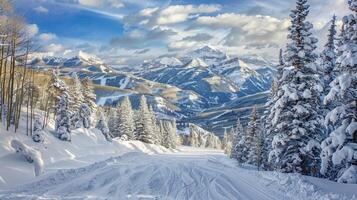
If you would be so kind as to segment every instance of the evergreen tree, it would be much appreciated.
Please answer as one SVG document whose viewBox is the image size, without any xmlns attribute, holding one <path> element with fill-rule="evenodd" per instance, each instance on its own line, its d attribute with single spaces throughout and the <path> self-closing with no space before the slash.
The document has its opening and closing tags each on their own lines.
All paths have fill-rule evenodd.
<svg viewBox="0 0 357 200">
<path fill-rule="evenodd" d="M 241 164 L 244 159 L 243 160 L 242 148 L 243 150 L 242 146 L 244 143 L 243 139 L 244 131 L 243 127 L 240 122 L 240 119 L 238 118 L 236 123 L 236 127 L 233 130 L 233 138 L 231 151 L 230 156 L 230 158 L 235 159 L 237 159 Z"/>
<path fill-rule="evenodd" d="M 57 110 L 55 109 L 58 108 L 55 104 L 59 101 L 59 97 L 62 93 L 67 92 L 68 89 L 66 85 L 58 76 L 58 73 L 55 69 L 54 71 L 53 69 L 52 74 L 48 87 L 49 97 L 49 104 L 54 107 L 53 108 L 56 114 Z"/>
<path fill-rule="evenodd" d="M 135 129 L 134 119 L 133 116 L 134 116 L 131 103 L 129 97 L 127 96 L 125 96 L 118 106 L 117 121 L 119 136 L 121 136 L 126 135 L 129 140 L 131 140 L 135 139 L 134 131 Z"/>
<path fill-rule="evenodd" d="M 281 82 L 280 82 L 283 75 L 284 64 L 283 55 L 283 51 L 284 50 L 280 49 L 279 54 L 279 65 L 276 66 L 277 72 L 276 77 L 273 79 L 269 95 L 267 101 L 265 105 L 265 110 L 260 120 L 261 122 L 261 126 L 265 128 L 261 130 L 261 135 L 264 135 L 264 140 L 262 146 L 262 158 L 261 163 L 264 169 L 268 170 L 272 169 L 269 163 L 269 153 L 272 149 L 272 142 L 273 138 L 272 129 L 273 129 L 272 125 L 272 121 L 273 113 L 271 113 L 272 108 L 275 104 L 278 99 L 278 94 L 277 94 L 279 87 L 280 89 Z"/>
<path fill-rule="evenodd" d="M 254 106 L 251 113 L 250 120 L 247 127 L 245 142 L 247 153 L 246 151 L 247 157 L 247 161 L 245 161 L 249 164 L 252 164 L 258 166 L 259 159 L 260 153 L 260 142 L 259 144 L 260 138 L 260 133 L 258 119 L 257 108 L 258 107 Z"/>
<path fill-rule="evenodd" d="M 230 156 L 230 154 L 232 151 L 232 145 L 234 134 L 234 128 L 232 128 L 229 132 L 228 134 L 225 130 L 224 136 L 222 140 L 222 147 L 221 147 L 224 151 L 224 153 Z"/>
<path fill-rule="evenodd" d="M 263 124 L 260 121 L 259 123 L 258 133 L 257 150 L 257 162 L 258 170 L 260 170 L 260 168 L 267 169 L 269 169 L 269 165 L 267 166 L 268 150 L 266 146 L 266 138 Z"/>
<path fill-rule="evenodd" d="M 260 120 L 261 122 L 261 126 L 264 127 L 261 131 L 260 135 L 264 135 L 264 140 L 262 146 L 262 158 L 261 162 L 262 165 L 266 170 L 270 169 L 270 165 L 268 161 L 269 153 L 272 149 L 271 145 L 273 137 L 272 132 L 272 125 L 271 121 L 272 116 L 270 113 L 270 111 L 275 103 L 277 99 L 276 96 L 277 96 L 278 86 L 278 79 L 274 79 L 271 87 L 267 102 L 265 105 L 265 110 Z M 279 71 L 282 71 L 282 66 L 280 66 L 276 69 L 278 69 L 278 74 L 282 72 Z"/>
<path fill-rule="evenodd" d="M 137 117 L 135 130 L 138 140 L 142 141 L 143 142 L 153 144 L 155 143 L 157 138 L 156 137 L 154 131 L 152 120 L 152 115 L 150 112 L 147 102 L 146 98 L 143 94 L 140 98 L 140 103 L 139 110 L 137 114 Z"/>
<path fill-rule="evenodd" d="M 152 106 L 150 104 L 149 108 L 149 112 L 151 120 L 152 128 L 153 126 L 153 131 L 155 139 L 155 144 L 161 144 L 161 142 L 162 138 L 161 138 L 159 133 L 160 131 L 156 118 L 155 113 Z"/>
<path fill-rule="evenodd" d="M 109 130 L 105 117 L 104 117 L 103 113 L 100 113 L 99 119 L 96 125 L 96 128 L 101 131 L 101 132 L 105 137 L 108 141 L 112 141 L 112 137 Z"/>
<path fill-rule="evenodd" d="M 325 104 L 332 104 L 334 107 L 327 115 L 325 119 L 325 124 L 333 128 L 333 129 L 328 138 L 323 141 L 321 145 L 322 150 L 321 155 L 322 164 L 320 172 L 331 179 L 339 182 L 348 183 L 357 183 L 357 111 L 357 24 L 357 0 L 349 0 L 349 6 L 353 13 L 353 14 L 343 17 L 343 29 L 340 40 L 340 44 L 338 48 L 338 56 L 335 69 L 337 77 L 330 83 L 331 88 L 324 100 Z"/>
<path fill-rule="evenodd" d="M 70 141 L 71 139 L 70 120 L 70 112 L 68 111 L 69 105 L 68 94 L 65 90 L 65 92 L 63 92 L 59 98 L 59 100 L 57 106 L 57 110 L 55 122 L 55 129 L 56 135 L 59 139 L 67 141 Z"/>
<path fill-rule="evenodd" d="M 71 117 L 71 123 L 72 127 L 77 128 L 81 128 L 81 127 L 89 129 L 90 127 L 91 110 L 88 105 L 83 103 L 83 105 L 82 103 L 78 109 L 78 111 L 74 113 Z"/>
<path fill-rule="evenodd" d="M 336 16 L 334 15 L 331 21 L 331 24 L 329 29 L 327 38 L 327 42 L 323 51 L 321 55 L 322 65 L 321 71 L 322 73 L 324 85 L 324 94 L 326 95 L 330 89 L 329 85 L 332 81 L 334 77 L 333 71 L 335 67 L 336 63 L 337 56 L 336 47 L 336 32 L 337 34 L 336 27 Z"/>
<path fill-rule="evenodd" d="M 44 133 L 42 128 L 43 126 L 39 118 L 36 118 L 34 122 L 32 138 L 34 142 L 38 142 L 40 143 L 44 141 Z"/>
<path fill-rule="evenodd" d="M 160 120 L 159 123 L 159 129 L 163 138 L 162 139 L 162 145 L 167 148 L 170 148 L 175 149 L 177 146 L 176 126 L 176 122 L 174 121 L 164 120 Z"/>
<path fill-rule="evenodd" d="M 317 141 L 321 141 L 322 131 L 321 124 L 322 116 L 319 114 L 321 109 L 320 100 L 320 95 L 322 91 L 322 84 L 317 73 L 316 60 L 317 56 L 315 52 L 317 39 L 312 36 L 311 30 L 313 26 L 310 22 L 305 20 L 309 12 L 309 5 L 307 5 L 307 0 L 297 0 L 295 9 L 290 12 L 291 24 L 289 28 L 288 41 L 284 62 L 283 73 L 279 83 L 279 89 L 274 100 L 275 102 L 270 111 L 272 121 L 271 128 L 273 136 L 272 149 L 269 156 L 271 161 L 273 161 L 273 167 L 283 172 L 295 172 L 305 174 L 315 174 L 318 167 L 319 157 L 315 151 L 308 151 L 308 145 Z"/>
<path fill-rule="evenodd" d="M 69 88 L 69 93 L 71 97 L 72 100 L 69 106 L 70 106 L 70 108 L 71 112 L 75 113 L 76 112 L 79 110 L 84 100 L 83 99 L 82 90 L 82 86 L 81 82 L 78 77 L 76 73 L 72 73 L 72 77 L 70 81 Z"/>
<path fill-rule="evenodd" d="M 109 130 L 109 131 L 114 139 L 115 136 L 116 137 L 118 137 L 119 133 L 117 131 L 117 108 L 112 108 L 110 107 L 107 112 L 107 119 L 108 119 L 107 123 Z"/>
<path fill-rule="evenodd" d="M 83 103 L 87 105 L 88 105 L 91 110 L 91 114 L 92 113 L 95 111 L 96 107 L 96 96 L 93 89 L 92 84 L 89 78 L 84 78 L 82 81 L 82 89 Z"/>
</svg>

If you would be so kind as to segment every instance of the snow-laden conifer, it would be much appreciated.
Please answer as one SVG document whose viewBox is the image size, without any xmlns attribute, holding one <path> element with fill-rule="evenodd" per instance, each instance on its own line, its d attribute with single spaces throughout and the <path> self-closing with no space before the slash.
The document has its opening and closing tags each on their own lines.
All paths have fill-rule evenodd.
<svg viewBox="0 0 357 200">
<path fill-rule="evenodd" d="M 101 132 L 108 141 L 111 141 L 112 140 L 112 136 L 111 135 L 105 118 L 103 113 L 100 113 L 99 119 L 96 125 L 96 128 L 101 131 Z"/>
<path fill-rule="evenodd" d="M 316 174 L 319 163 L 318 151 L 314 147 L 313 151 L 309 151 L 310 144 L 316 143 L 321 141 L 322 132 L 321 123 L 322 117 L 320 114 L 321 107 L 320 102 L 320 95 L 323 89 L 322 85 L 317 72 L 316 60 L 317 56 L 315 52 L 317 40 L 312 34 L 312 24 L 306 20 L 309 12 L 309 6 L 306 0 L 296 0 L 296 8 L 292 10 L 290 16 L 291 20 L 291 24 L 288 29 L 288 41 L 284 57 L 284 66 L 282 76 L 279 82 L 279 89 L 276 94 L 276 100 L 271 109 L 270 114 L 273 138 L 272 145 L 272 150 L 269 155 L 270 161 L 272 161 L 273 167 L 283 172 L 295 172 L 305 174 Z"/>
<path fill-rule="evenodd" d="M 349 5 L 350 9 L 353 13 L 344 17 L 342 32 L 338 49 L 338 56 L 335 69 L 336 73 L 336 76 L 330 84 L 330 90 L 324 100 L 324 104 L 331 104 L 335 107 L 325 116 L 325 125 L 332 127 L 332 131 L 329 136 L 321 144 L 322 151 L 321 154 L 321 173 L 333 180 L 346 183 L 357 183 L 357 97 L 357 13 L 357 0 L 349 0 Z"/>
<path fill-rule="evenodd" d="M 154 130 L 152 119 L 152 115 L 149 109 L 146 98 L 143 94 L 140 98 L 140 104 L 139 109 L 137 113 L 135 125 L 136 125 L 135 130 L 137 137 L 137 139 L 143 142 L 152 144 L 156 143 L 157 139 L 155 135 Z"/>
<path fill-rule="evenodd" d="M 32 138 L 34 142 L 38 142 L 40 143 L 44 141 L 44 132 L 42 128 L 43 128 L 43 126 L 40 119 L 38 118 L 36 118 L 34 122 L 33 129 Z"/>
<path fill-rule="evenodd" d="M 130 100 L 128 96 L 125 96 L 117 108 L 118 108 L 117 117 L 117 124 L 119 135 L 120 137 L 124 135 L 126 135 L 129 140 L 131 140 L 135 139 L 134 130 L 135 132 L 134 116 L 133 109 L 132 111 L 132 106 Z"/>
<path fill-rule="evenodd" d="M 67 141 L 70 141 L 71 139 L 70 119 L 69 105 L 68 94 L 67 92 L 63 92 L 60 96 L 57 105 L 57 110 L 55 122 L 55 129 L 56 135 L 59 139 Z"/>
</svg>

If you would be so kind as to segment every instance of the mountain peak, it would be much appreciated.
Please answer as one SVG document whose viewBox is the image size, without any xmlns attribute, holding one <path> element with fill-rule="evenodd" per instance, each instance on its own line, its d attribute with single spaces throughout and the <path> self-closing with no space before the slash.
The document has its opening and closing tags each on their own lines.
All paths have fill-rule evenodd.
<svg viewBox="0 0 357 200">
<path fill-rule="evenodd" d="M 187 62 L 194 58 L 199 58 L 205 62 L 206 64 L 211 65 L 224 59 L 225 59 L 229 57 L 223 52 L 209 45 L 206 45 L 191 52 L 183 56 L 181 59 L 182 60 L 186 62 Z"/>
<path fill-rule="evenodd" d="M 155 60 L 157 62 L 163 65 L 172 66 L 177 66 L 182 65 L 182 62 L 176 58 L 174 57 L 170 57 L 164 56 L 166 57 L 161 57 Z"/>
<path fill-rule="evenodd" d="M 199 58 L 194 58 L 183 67 L 187 68 L 202 67 L 208 67 L 209 65 L 204 62 L 204 61 Z"/>
<path fill-rule="evenodd" d="M 81 60 L 86 62 L 90 64 L 103 64 L 103 61 L 101 59 L 94 55 L 89 54 L 80 50 L 79 52 L 78 50 L 78 58 Z"/>
</svg>

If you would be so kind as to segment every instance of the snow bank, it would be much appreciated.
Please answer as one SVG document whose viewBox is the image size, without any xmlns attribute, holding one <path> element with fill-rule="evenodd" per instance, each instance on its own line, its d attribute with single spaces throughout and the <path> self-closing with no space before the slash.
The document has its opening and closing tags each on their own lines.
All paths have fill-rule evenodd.
<svg viewBox="0 0 357 200">
<path fill-rule="evenodd" d="M 302 200 L 357 200 L 357 185 L 349 184 L 342 184 L 331 181 L 324 179 L 306 176 L 304 176 L 297 174 L 287 174 L 275 172 L 251 172 L 259 177 L 257 184 L 260 182 L 265 184 L 267 188 L 273 191 L 277 188 L 285 195 L 283 199 Z"/>
<path fill-rule="evenodd" d="M 33 169 L 30 164 L 26 162 L 14 153 L 14 148 L 17 150 L 29 160 L 33 160 L 33 163 L 39 166 L 34 168 L 37 176 L 43 172 L 46 174 L 54 172 L 60 169 L 67 169 L 81 167 L 89 165 L 95 162 L 104 160 L 114 156 L 118 156 L 130 152 L 143 152 L 148 154 L 165 153 L 170 153 L 175 151 L 159 146 L 145 144 L 139 141 L 124 141 L 116 140 L 110 143 L 101 132 L 101 131 L 95 128 L 88 129 L 80 128 L 72 131 L 72 138 L 71 142 L 62 141 L 55 137 L 54 132 L 54 122 L 50 121 L 48 127 L 43 130 L 44 141 L 40 143 L 34 142 L 31 137 L 25 134 L 25 120 L 20 125 L 18 132 L 8 131 L 0 123 L 0 189 L 10 188 L 31 181 L 35 178 Z"/>
<path fill-rule="evenodd" d="M 11 143 L 11 147 L 13 147 L 16 151 L 18 153 L 24 156 L 27 161 L 31 163 L 34 163 L 34 167 L 35 175 L 38 176 L 41 174 L 42 174 L 43 170 L 44 163 L 42 159 L 42 156 L 40 152 L 32 148 L 17 140 L 12 140 Z"/>
</svg>

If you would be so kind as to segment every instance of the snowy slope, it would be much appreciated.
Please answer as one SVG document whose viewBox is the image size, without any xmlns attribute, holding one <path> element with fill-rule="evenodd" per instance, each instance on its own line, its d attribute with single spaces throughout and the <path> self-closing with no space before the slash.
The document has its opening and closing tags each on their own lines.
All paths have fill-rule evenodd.
<svg viewBox="0 0 357 200">
<path fill-rule="evenodd" d="M 39 198 L 64 199 L 145 199 L 216 200 L 223 200 L 242 199 L 247 200 L 286 199 L 299 200 L 354 199 L 356 185 L 343 185 L 325 180 L 288 174 L 282 174 L 271 172 L 259 172 L 249 168 L 239 168 L 234 161 L 229 159 L 220 151 L 189 148 L 182 148 L 180 152 L 176 153 L 147 155 L 142 153 L 129 153 L 115 157 L 80 168 L 60 170 L 56 172 L 42 177 L 37 181 L 6 191 L 0 192 L 1 199 L 35 199 Z"/>
<path fill-rule="evenodd" d="M 44 173 L 46 174 L 57 171 L 59 169 L 64 169 L 85 166 L 97 161 L 101 161 L 112 156 L 117 156 L 129 152 L 137 151 L 151 154 L 155 153 L 172 152 L 172 151 L 163 147 L 154 145 L 144 144 L 138 141 L 133 141 L 127 142 L 116 140 L 112 142 L 108 142 L 102 134 L 96 129 L 79 129 L 72 131 L 72 141 L 70 142 L 61 141 L 52 134 L 53 126 L 51 122 L 45 132 L 45 143 L 37 143 L 33 142 L 30 136 L 26 136 L 24 132 L 24 127 L 20 127 L 19 131 L 15 133 L 12 131 L 6 131 L 0 123 L 0 189 L 3 189 L 11 187 L 31 181 L 35 179 L 33 164 L 28 162 L 11 147 L 11 141 L 15 139 L 40 152 L 44 163 Z M 26 124 L 24 120 L 21 124 L 22 125 Z"/>
</svg>

